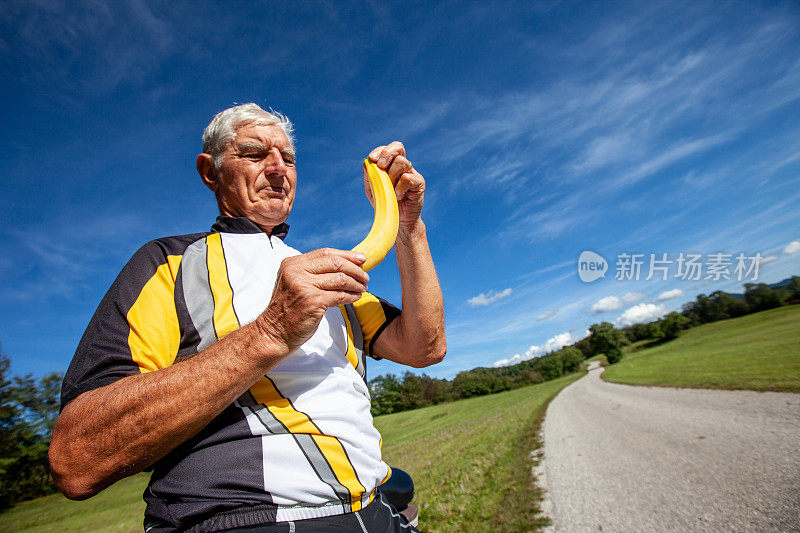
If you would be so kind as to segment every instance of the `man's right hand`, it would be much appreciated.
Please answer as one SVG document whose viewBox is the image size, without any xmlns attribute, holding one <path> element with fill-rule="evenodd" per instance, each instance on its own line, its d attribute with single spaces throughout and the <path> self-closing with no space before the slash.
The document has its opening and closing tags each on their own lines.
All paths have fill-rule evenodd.
<svg viewBox="0 0 800 533">
<path fill-rule="evenodd" d="M 267 308 L 255 321 L 262 334 L 273 340 L 284 344 L 288 353 L 294 352 L 314 334 L 328 308 L 355 302 L 365 293 L 369 275 L 360 267 L 366 259 L 364 255 L 356 252 L 324 248 L 284 259 L 279 269 L 271 300 Z"/>
</svg>

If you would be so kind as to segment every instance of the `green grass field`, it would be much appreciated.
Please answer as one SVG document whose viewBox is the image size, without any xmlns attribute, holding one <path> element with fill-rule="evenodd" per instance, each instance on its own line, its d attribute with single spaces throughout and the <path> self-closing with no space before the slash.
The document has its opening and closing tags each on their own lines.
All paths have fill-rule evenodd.
<svg viewBox="0 0 800 533">
<path fill-rule="evenodd" d="M 375 423 L 383 436 L 383 453 L 387 462 L 409 472 L 415 480 L 416 490 L 415 502 L 419 505 L 421 530 L 429 533 L 460 531 L 530 531 L 545 523 L 544 519 L 536 517 L 541 496 L 532 481 L 530 452 L 538 446 L 536 434 L 546 404 L 560 389 L 579 378 L 583 374 L 575 374 L 553 381 L 506 392 L 376 418 Z M 0 531 L 77 531 L 141 531 L 144 507 L 141 496 L 148 478 L 146 473 L 119 482 L 95 497 L 83 502 L 72 502 L 57 494 L 20 504 L 0 515 Z"/>
<path fill-rule="evenodd" d="M 142 473 L 117 483 L 91 499 L 81 502 L 70 501 L 60 494 L 55 494 L 19 504 L 0 514 L 0 531 L 5 532 L 35 531 L 40 532 L 92 532 L 99 531 L 130 532 L 143 530 L 144 503 L 142 499 L 142 494 L 150 475 Z"/>
<path fill-rule="evenodd" d="M 424 532 L 487 531 L 533 531 L 547 522 L 537 517 L 541 496 L 532 481 L 530 452 L 538 446 L 536 435 L 547 402 L 562 388 L 584 375 L 577 373 L 560 379 L 511 391 L 416 410 L 378 417 L 375 424 L 384 436 L 384 457 L 390 465 L 395 465 L 409 472 L 415 480 L 416 493 L 415 502 L 420 508 L 420 528 Z"/>
<path fill-rule="evenodd" d="M 607 368 L 602 376 L 609 381 L 632 384 L 702 388 L 741 389 L 800 392 L 800 304 L 770 310 L 738 318 L 706 324 L 684 331 L 677 339 L 650 347 L 640 344 L 631 346 L 620 362 Z"/>
</svg>

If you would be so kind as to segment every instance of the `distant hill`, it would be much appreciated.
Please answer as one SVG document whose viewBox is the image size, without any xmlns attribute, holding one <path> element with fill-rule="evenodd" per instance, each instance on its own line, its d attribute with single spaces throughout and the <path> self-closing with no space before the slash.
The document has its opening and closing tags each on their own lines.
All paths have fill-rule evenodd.
<svg viewBox="0 0 800 533">
<path fill-rule="evenodd" d="M 791 277 L 785 279 L 775 283 L 771 284 L 767 284 L 768 287 L 772 289 L 782 290 L 786 290 L 787 293 L 789 289 L 783 289 L 790 285 L 792 281 Z M 741 293 L 730 293 L 732 297 L 739 298 L 743 298 L 745 294 Z"/>
</svg>

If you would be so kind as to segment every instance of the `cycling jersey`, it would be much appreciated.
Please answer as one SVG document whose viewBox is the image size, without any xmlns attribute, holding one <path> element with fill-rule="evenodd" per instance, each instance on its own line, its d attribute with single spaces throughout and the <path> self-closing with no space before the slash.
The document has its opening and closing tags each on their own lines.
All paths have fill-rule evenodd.
<svg viewBox="0 0 800 533">
<path fill-rule="evenodd" d="M 367 292 L 355 304 L 328 309 L 314 335 L 294 353 L 290 354 L 197 434 L 157 462 L 144 496 L 147 506 L 144 525 L 151 530 L 189 529 L 211 531 L 355 512 L 372 502 L 375 488 L 388 477 L 389 467 L 381 460 L 380 435 L 372 424 L 365 355 L 372 356 L 374 341 L 400 310 Z M 282 223 L 269 236 L 246 218 L 219 217 L 209 233 L 159 238 L 143 246 L 126 265 L 102 301 L 83 336 L 65 378 L 62 394 L 62 407 L 82 393 L 134 374 L 156 371 L 185 360 L 241 326 L 252 322 L 268 305 L 282 259 L 301 253 L 283 243 L 288 226 Z"/>
</svg>

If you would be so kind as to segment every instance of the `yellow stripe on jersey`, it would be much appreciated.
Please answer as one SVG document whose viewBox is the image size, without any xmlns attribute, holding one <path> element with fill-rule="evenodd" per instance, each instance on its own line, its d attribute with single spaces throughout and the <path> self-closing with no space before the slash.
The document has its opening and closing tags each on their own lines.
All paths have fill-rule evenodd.
<svg viewBox="0 0 800 533">
<path fill-rule="evenodd" d="M 172 364 L 178 352 L 180 341 L 180 330 L 174 298 L 175 281 L 182 255 L 169 255 L 167 259 L 167 263 L 160 265 L 153 276 L 148 280 L 126 316 L 129 326 L 128 345 L 133 358 L 142 373 L 163 369 Z"/>
<path fill-rule="evenodd" d="M 250 388 L 251 393 L 257 402 L 265 405 L 274 416 L 292 433 L 318 434 L 322 432 L 312 423 L 306 415 L 295 410 L 288 399 L 282 396 L 277 390 L 268 378 L 263 377 Z"/>
<path fill-rule="evenodd" d="M 357 478 L 355 470 L 339 440 L 332 436 L 324 435 L 318 427 L 310 420 L 306 414 L 296 410 L 288 399 L 282 396 L 275 387 L 271 380 L 265 377 L 261 379 L 249 390 L 257 402 L 265 405 L 268 409 L 291 433 L 311 435 L 340 484 L 344 486 L 349 492 L 353 512 L 361 509 L 361 496 L 367 491 Z"/>
<path fill-rule="evenodd" d="M 366 490 L 358 479 L 353 466 L 348 457 L 340 441 L 335 437 L 324 435 L 313 435 L 312 437 L 319 447 L 323 455 L 331 467 L 338 480 L 349 492 L 352 511 L 357 511 L 361 509 L 361 498 Z"/>
<path fill-rule="evenodd" d="M 209 274 L 209 281 L 214 301 L 213 323 L 218 340 L 219 339 L 239 328 L 239 322 L 233 307 L 233 292 L 229 280 L 220 233 L 213 233 L 206 237 L 207 251 L 207 266 Z"/>
<path fill-rule="evenodd" d="M 345 356 L 355 369 L 358 365 L 358 361 L 353 340 L 352 326 L 345 310 L 343 306 L 338 306 L 344 320 L 346 326 L 347 340 L 347 348 Z"/>
<path fill-rule="evenodd" d="M 359 300 L 353 304 L 357 317 L 362 329 L 365 349 L 369 346 L 374 335 L 386 322 L 387 318 L 384 312 L 383 307 L 377 297 L 367 292 L 365 292 Z"/>
</svg>

